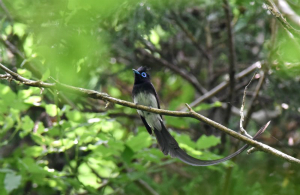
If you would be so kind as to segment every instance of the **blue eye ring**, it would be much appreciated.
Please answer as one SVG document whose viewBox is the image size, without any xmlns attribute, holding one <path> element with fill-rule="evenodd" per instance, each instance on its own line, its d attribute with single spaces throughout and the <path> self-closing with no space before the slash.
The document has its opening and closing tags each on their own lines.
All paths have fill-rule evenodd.
<svg viewBox="0 0 300 195">
<path fill-rule="evenodd" d="M 142 71 L 141 76 L 145 78 L 146 76 L 147 78 L 147 75 L 144 71 L 143 73 Z"/>
</svg>

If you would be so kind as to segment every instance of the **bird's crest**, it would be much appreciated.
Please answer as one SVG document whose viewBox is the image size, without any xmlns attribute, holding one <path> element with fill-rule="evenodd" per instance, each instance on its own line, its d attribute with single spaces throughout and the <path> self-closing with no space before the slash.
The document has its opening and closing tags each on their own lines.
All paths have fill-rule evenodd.
<svg viewBox="0 0 300 195">
<path fill-rule="evenodd" d="M 150 68 L 143 66 L 140 67 L 136 70 L 141 73 L 142 72 L 148 72 L 146 71 L 150 70 Z"/>
</svg>

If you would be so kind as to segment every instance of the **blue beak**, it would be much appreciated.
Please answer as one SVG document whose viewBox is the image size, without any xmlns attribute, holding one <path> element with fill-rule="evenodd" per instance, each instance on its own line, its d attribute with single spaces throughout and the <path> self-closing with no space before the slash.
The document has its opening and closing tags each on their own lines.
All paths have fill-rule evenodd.
<svg viewBox="0 0 300 195">
<path fill-rule="evenodd" d="M 133 70 L 135 74 L 140 74 L 137 70 L 133 69 L 131 70 Z"/>
</svg>

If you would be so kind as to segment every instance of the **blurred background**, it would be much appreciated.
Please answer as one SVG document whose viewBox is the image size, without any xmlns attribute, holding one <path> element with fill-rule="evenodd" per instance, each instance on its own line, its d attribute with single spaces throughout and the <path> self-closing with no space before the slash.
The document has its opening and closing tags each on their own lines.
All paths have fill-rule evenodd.
<svg viewBox="0 0 300 195">
<path fill-rule="evenodd" d="M 0 62 L 10 69 L 29 79 L 53 82 L 52 78 L 64 84 L 105 92 L 116 98 L 132 101 L 131 92 L 134 80 L 132 69 L 142 65 L 151 68 L 152 81 L 159 95 L 162 108 L 170 110 L 186 110 L 185 103 L 190 104 L 194 110 L 232 129 L 239 130 L 239 112 L 245 87 L 254 75 L 246 93 L 244 128 L 252 135 L 271 119 L 270 127 L 258 140 L 299 159 L 300 139 L 300 54 L 299 30 L 300 26 L 300 0 L 261 1 L 227 0 L 220 1 L 198 0 L 141 0 L 82 1 L 78 0 L 59 1 L 31 0 L 0 0 Z M 13 194 L 19 195 L 90 194 L 227 194 L 259 195 L 264 194 L 284 194 L 295 195 L 300 193 L 300 166 L 296 165 L 262 152 L 256 152 L 250 155 L 245 152 L 234 159 L 216 166 L 202 167 L 192 167 L 161 153 L 154 137 L 148 134 L 135 109 L 106 103 L 102 101 L 88 98 L 65 92 L 26 86 L 21 83 L 2 79 L 0 85 L 0 195 Z M 195 157 L 201 159 L 218 159 L 236 151 L 242 143 L 212 127 L 193 119 L 164 116 L 165 123 L 182 148 Z"/>
</svg>

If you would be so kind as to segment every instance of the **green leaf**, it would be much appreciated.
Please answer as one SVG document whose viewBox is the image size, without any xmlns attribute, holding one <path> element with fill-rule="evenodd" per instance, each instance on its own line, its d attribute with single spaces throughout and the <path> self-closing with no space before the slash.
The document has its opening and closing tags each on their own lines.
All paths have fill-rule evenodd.
<svg viewBox="0 0 300 195">
<path fill-rule="evenodd" d="M 0 100 L 1 99 L 5 102 L 2 102 L 6 105 L 11 106 L 14 102 L 16 98 L 16 94 L 10 89 L 10 87 L 0 84 L 0 98 L 1 96 Z"/>
<path fill-rule="evenodd" d="M 31 72 L 25 69 L 17 69 L 17 73 L 26 78 L 31 78 Z"/>
<path fill-rule="evenodd" d="M 47 170 L 45 170 L 37 164 L 37 161 L 29 157 L 26 157 L 22 159 L 19 159 L 20 167 L 32 174 L 33 174 L 33 176 L 40 178 L 38 179 L 45 177 L 45 176 L 50 174 L 49 173 Z M 42 182 L 42 181 L 43 180 L 39 181 Z"/>
<path fill-rule="evenodd" d="M 95 188 L 99 187 L 100 184 L 97 182 L 97 178 L 95 174 L 93 174 L 91 169 L 90 168 L 86 163 L 82 163 L 78 168 L 79 173 L 78 178 L 81 182 L 88 186 L 91 186 Z"/>
<path fill-rule="evenodd" d="M 43 136 L 39 134 L 35 133 L 33 133 L 32 135 L 31 133 L 31 137 L 35 142 L 35 143 L 40 145 L 49 144 L 53 142 L 53 140 L 46 136 Z"/>
<path fill-rule="evenodd" d="M 16 175 L 13 171 L 13 173 L 9 172 L 10 173 L 6 173 L 5 179 L 4 182 L 5 188 L 8 193 L 9 193 L 13 190 L 18 188 L 20 186 L 22 177 L 20 175 Z"/>
<path fill-rule="evenodd" d="M 24 24 L 20 23 L 14 23 L 13 28 L 14 35 L 15 34 L 19 36 L 19 37 L 23 37 L 26 31 L 26 27 L 28 27 Z"/>
<path fill-rule="evenodd" d="M 23 137 L 27 135 L 27 134 L 31 132 L 34 126 L 34 123 L 28 115 L 24 117 L 23 117 L 21 121 L 22 121 L 21 126 L 22 130 L 23 130 L 20 134 L 21 137 Z"/>
<path fill-rule="evenodd" d="M 121 96 L 121 92 L 118 88 L 114 87 L 110 87 L 108 90 L 109 94 L 114 97 L 120 97 Z"/>
<path fill-rule="evenodd" d="M 165 116 L 166 125 L 167 124 L 169 124 L 173 126 L 173 127 L 180 128 L 186 128 L 188 127 L 188 123 L 186 118 L 175 117 L 169 116 Z"/>
<path fill-rule="evenodd" d="M 146 161 L 148 161 L 156 163 L 160 163 L 162 158 L 164 158 L 165 157 L 163 153 L 159 150 L 161 149 L 156 148 L 152 148 L 146 151 L 147 152 L 142 152 L 135 154 L 135 158 Z"/>
<path fill-rule="evenodd" d="M 27 90 L 20 90 L 18 93 L 18 98 L 21 99 L 25 99 L 29 97 L 33 92 L 32 88 L 31 88 Z"/>
<path fill-rule="evenodd" d="M 197 147 L 197 148 L 202 149 L 211 148 L 209 147 L 215 146 L 220 143 L 220 138 L 214 136 L 210 136 L 202 135 L 200 139 L 198 139 L 196 143 Z"/>
<path fill-rule="evenodd" d="M 134 155 L 134 153 L 132 149 L 126 145 L 125 144 L 125 148 L 124 151 L 123 151 L 121 156 L 123 160 L 127 163 L 130 163 L 131 160 Z"/>
<path fill-rule="evenodd" d="M 40 96 L 31 96 L 24 100 L 25 103 L 36 105 L 39 105 L 42 99 Z"/>
<path fill-rule="evenodd" d="M 77 111 L 70 111 L 72 112 L 67 112 L 66 114 L 67 118 L 71 121 L 78 122 L 84 121 L 82 120 L 84 119 L 81 112 Z"/>
<path fill-rule="evenodd" d="M 156 46 L 159 44 L 159 40 L 160 40 L 158 33 L 154 30 L 151 30 L 151 33 L 149 37 L 151 42 Z"/>
<path fill-rule="evenodd" d="M 45 128 L 42 122 L 38 122 L 38 127 L 36 131 L 36 133 L 41 134 L 43 133 Z"/>
<path fill-rule="evenodd" d="M 41 81 L 46 81 L 50 76 L 50 69 L 48 68 L 44 74 L 43 72 L 43 75 L 41 79 Z"/>
<path fill-rule="evenodd" d="M 45 107 L 46 111 L 49 115 L 53 117 L 57 115 L 58 108 L 57 107 L 55 104 L 47 104 Z"/>
<path fill-rule="evenodd" d="M 211 104 L 203 103 L 202 103 L 193 109 L 196 111 L 206 110 L 216 107 L 221 107 L 222 105 L 222 103 L 218 101 L 215 102 Z"/>
<path fill-rule="evenodd" d="M 4 122 L 1 132 L 4 132 L 12 127 L 13 127 L 13 126 L 15 122 L 12 117 L 7 117 L 4 121 Z"/>
<path fill-rule="evenodd" d="M 26 148 L 24 152 L 27 156 L 33 157 L 37 157 L 41 155 L 43 151 L 43 148 L 40 146 L 33 146 Z"/>
<path fill-rule="evenodd" d="M 149 147 L 151 144 L 151 136 L 146 132 L 142 132 L 140 133 L 134 137 L 133 137 L 126 142 L 127 146 L 128 146 L 134 151 L 139 151 L 144 148 Z"/>
</svg>

